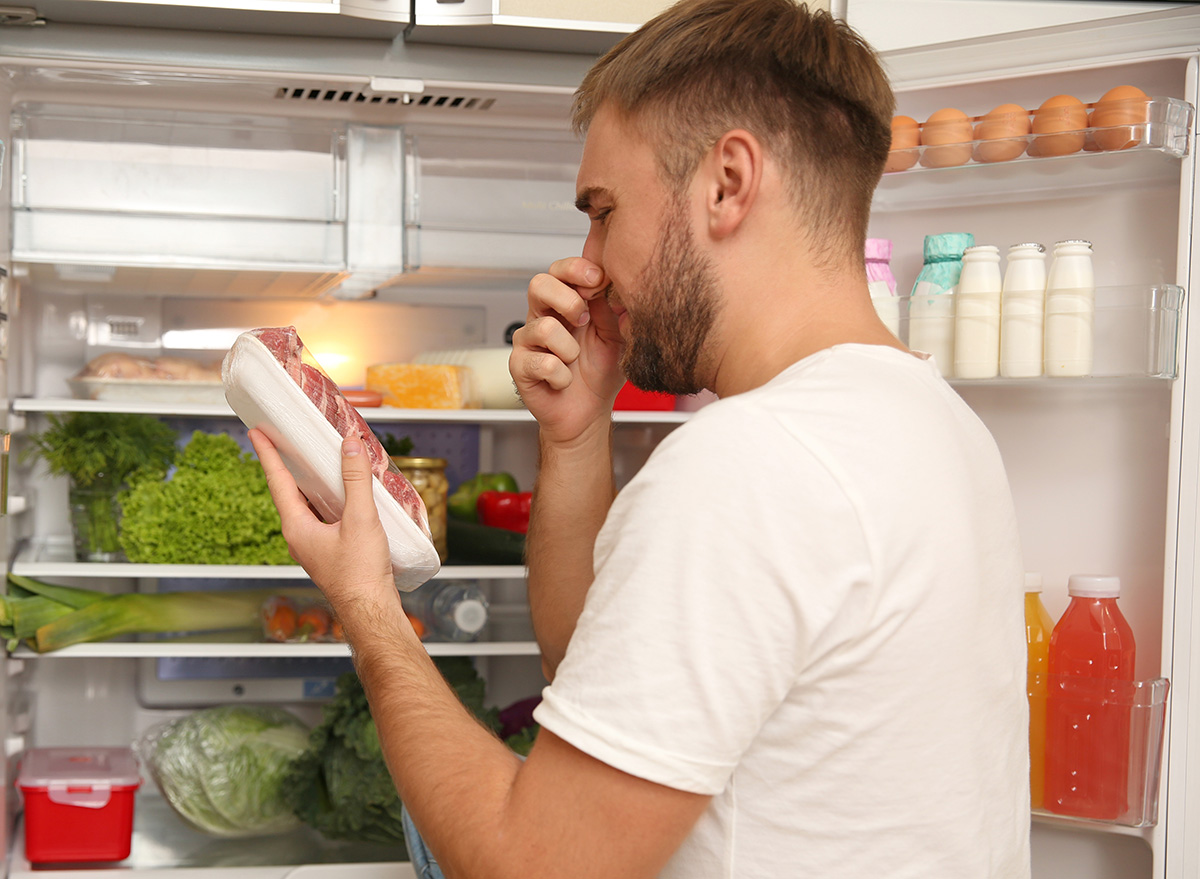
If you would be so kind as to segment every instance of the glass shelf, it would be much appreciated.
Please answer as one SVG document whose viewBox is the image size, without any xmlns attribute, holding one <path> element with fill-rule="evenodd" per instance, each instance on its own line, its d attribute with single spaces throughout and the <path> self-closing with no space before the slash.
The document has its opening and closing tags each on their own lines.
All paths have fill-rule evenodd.
<svg viewBox="0 0 1200 879">
<path fill-rule="evenodd" d="M 411 863 L 399 860 L 397 848 L 374 843 L 328 841 L 307 827 L 280 836 L 228 839 L 209 836 L 186 826 L 157 792 L 152 792 L 152 783 L 147 779 L 135 797 L 132 844 L 130 857 L 114 864 L 58 865 L 31 865 L 25 856 L 23 821 L 18 821 L 13 837 L 8 879 L 113 879 L 124 876 L 161 877 L 182 869 L 189 879 L 223 879 L 235 875 L 240 879 L 282 879 L 291 875 L 325 879 L 417 879 Z"/>
<path fill-rule="evenodd" d="M 13 412 L 46 413 L 92 412 L 131 413 L 152 415 L 209 418 L 235 418 L 232 409 L 225 404 L 201 403 L 173 403 L 130 401 L 102 401 L 61 397 L 35 398 L 15 398 L 11 403 Z M 388 407 L 372 407 L 358 410 L 368 422 L 393 423 L 428 422 L 480 424 L 536 424 L 533 416 L 525 409 L 403 409 Z M 677 424 L 685 422 L 693 413 L 686 411 L 646 411 L 620 410 L 613 413 L 613 422 L 620 424 Z"/>
</svg>

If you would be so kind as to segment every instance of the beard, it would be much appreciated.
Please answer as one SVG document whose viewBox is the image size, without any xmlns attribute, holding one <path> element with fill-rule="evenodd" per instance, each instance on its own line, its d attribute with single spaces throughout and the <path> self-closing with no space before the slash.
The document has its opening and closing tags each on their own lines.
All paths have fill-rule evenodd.
<svg viewBox="0 0 1200 879">
<path fill-rule="evenodd" d="M 719 308 L 718 284 L 709 259 L 700 253 L 683 215 L 683 205 L 679 204 L 661 234 L 648 265 L 642 274 L 636 310 L 625 303 L 629 319 L 628 338 L 620 365 L 627 379 L 640 390 L 690 396 L 703 389 L 698 369 L 702 349 L 712 330 Z"/>
</svg>

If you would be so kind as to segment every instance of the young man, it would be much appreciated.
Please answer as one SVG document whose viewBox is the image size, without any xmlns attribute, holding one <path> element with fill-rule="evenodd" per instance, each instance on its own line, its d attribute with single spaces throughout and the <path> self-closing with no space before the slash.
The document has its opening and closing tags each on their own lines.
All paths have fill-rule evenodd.
<svg viewBox="0 0 1200 879">
<path fill-rule="evenodd" d="M 317 522 L 268 442 L 253 434 L 293 551 L 328 597 L 345 627 L 399 792 L 448 877 L 725 877 L 1027 877 L 1029 828 L 1020 551 L 1006 478 L 991 436 L 924 358 L 905 349 L 878 320 L 867 296 L 863 249 L 871 198 L 887 155 L 893 97 L 875 57 L 846 27 L 787 0 L 685 0 L 628 38 L 596 65 L 577 93 L 575 125 L 587 134 L 576 194 L 593 224 L 582 257 L 560 261 L 530 283 L 528 322 L 514 337 L 511 374 L 540 427 L 540 466 L 529 543 L 529 598 L 549 684 L 536 715 L 543 731 L 524 765 L 471 720 L 439 678 L 400 610 L 364 455 L 351 440 L 343 446 L 347 509 L 340 524 Z M 615 496 L 610 438 L 612 401 L 625 376 L 640 387 L 685 394 L 706 387 L 721 397 L 667 438 L 628 486 Z"/>
</svg>

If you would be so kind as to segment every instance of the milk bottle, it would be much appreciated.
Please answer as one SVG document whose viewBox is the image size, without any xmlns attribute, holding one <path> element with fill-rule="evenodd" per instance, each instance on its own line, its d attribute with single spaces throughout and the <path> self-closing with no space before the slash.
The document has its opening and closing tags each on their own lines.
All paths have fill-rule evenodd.
<svg viewBox="0 0 1200 879">
<path fill-rule="evenodd" d="M 948 233 L 926 236 L 924 243 L 924 265 L 915 283 L 909 303 L 909 335 L 908 346 L 914 350 L 930 354 L 943 375 L 952 375 L 954 367 L 954 292 L 961 273 L 963 252 L 966 248 L 974 245 L 974 236 L 969 233 Z"/>
<path fill-rule="evenodd" d="M 965 249 L 956 295 L 955 314 L 954 373 L 955 377 L 971 379 L 993 378 L 999 374 L 999 358 L 1002 278 L 999 266 L 999 249 L 991 245 L 978 245 Z"/>
<path fill-rule="evenodd" d="M 1045 248 L 1039 243 L 1021 243 L 1009 247 L 1002 296 L 1000 350 L 1000 375 L 1007 378 L 1024 378 L 1042 376 L 1046 277 Z"/>
<path fill-rule="evenodd" d="M 1093 364 L 1095 293 L 1091 243 L 1083 240 L 1066 240 L 1055 244 L 1054 257 L 1048 275 L 1046 292 L 1045 341 L 1045 371 L 1048 376 L 1085 376 L 1091 373 Z"/>
</svg>

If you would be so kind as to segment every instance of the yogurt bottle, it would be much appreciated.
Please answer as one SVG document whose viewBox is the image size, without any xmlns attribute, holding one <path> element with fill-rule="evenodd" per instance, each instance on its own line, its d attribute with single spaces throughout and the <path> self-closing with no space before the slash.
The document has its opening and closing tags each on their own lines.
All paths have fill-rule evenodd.
<svg viewBox="0 0 1200 879">
<path fill-rule="evenodd" d="M 891 332 L 899 338 L 901 332 L 900 321 L 900 300 L 897 296 L 896 282 L 890 268 L 890 260 L 892 252 L 892 243 L 891 239 L 868 238 L 865 244 L 865 265 L 868 282 L 868 291 L 877 314 Z"/>
<path fill-rule="evenodd" d="M 965 248 L 956 296 L 955 312 L 954 375 L 959 378 L 974 379 L 995 378 L 999 372 L 999 358 L 1002 278 L 999 265 L 1000 259 L 998 247 L 991 245 L 979 245 Z"/>
<path fill-rule="evenodd" d="M 954 340 L 955 328 L 954 291 L 961 275 L 963 251 L 975 243 L 971 233 L 948 233 L 926 236 L 924 243 L 924 265 L 916 281 L 909 302 L 909 348 L 930 354 L 943 375 L 952 375 L 954 366 Z"/>
<path fill-rule="evenodd" d="M 1043 372 L 1043 348 L 1046 280 L 1045 247 L 1037 243 L 1021 243 L 1009 247 L 1002 296 L 1000 350 L 1000 375 L 1007 378 L 1039 377 Z"/>
<path fill-rule="evenodd" d="M 1092 373 L 1094 356 L 1095 288 L 1091 242 L 1076 239 L 1057 242 L 1047 279 L 1044 353 L 1047 376 L 1086 376 Z"/>
</svg>

